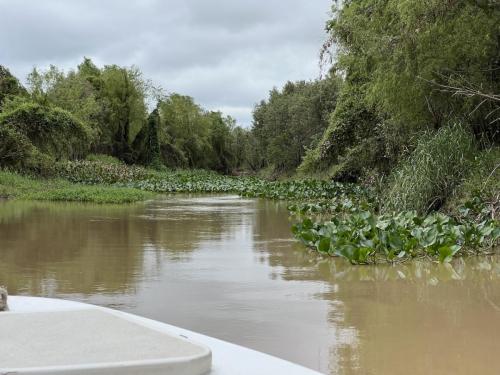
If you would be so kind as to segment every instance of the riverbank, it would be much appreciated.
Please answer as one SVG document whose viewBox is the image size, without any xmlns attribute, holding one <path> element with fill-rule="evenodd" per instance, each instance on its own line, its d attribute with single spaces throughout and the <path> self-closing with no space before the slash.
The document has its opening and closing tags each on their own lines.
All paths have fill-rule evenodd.
<svg viewBox="0 0 500 375">
<path fill-rule="evenodd" d="M 60 178 L 48 179 L 34 178 L 20 175 L 12 172 L 0 171 L 0 197 L 14 199 L 27 200 L 50 201 L 85 202 L 104 204 L 111 203 L 116 204 L 131 203 L 145 200 L 154 197 L 153 193 L 133 188 L 119 187 L 108 185 L 87 185 L 71 182 Z"/>
</svg>

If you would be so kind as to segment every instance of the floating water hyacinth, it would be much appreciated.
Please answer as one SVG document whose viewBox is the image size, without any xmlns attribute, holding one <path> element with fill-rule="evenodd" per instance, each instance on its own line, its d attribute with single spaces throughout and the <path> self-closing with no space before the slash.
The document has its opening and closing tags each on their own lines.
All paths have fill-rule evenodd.
<svg viewBox="0 0 500 375">
<path fill-rule="evenodd" d="M 391 262 L 401 261 L 418 257 L 428 257 L 444 262 L 450 262 L 455 255 L 487 253 L 497 244 L 500 237 L 500 221 L 491 218 L 476 222 L 465 217 L 458 219 L 450 217 L 441 213 L 434 213 L 427 216 L 421 216 L 413 211 L 403 212 L 392 215 L 377 215 L 372 212 L 347 205 L 347 209 L 339 210 L 339 214 L 328 220 L 320 221 L 313 221 L 310 217 L 306 217 L 292 227 L 292 231 L 296 237 L 309 247 L 325 254 L 344 257 L 354 264 L 370 264 L 382 261 Z M 308 213 L 310 206 L 302 206 Z"/>
</svg>

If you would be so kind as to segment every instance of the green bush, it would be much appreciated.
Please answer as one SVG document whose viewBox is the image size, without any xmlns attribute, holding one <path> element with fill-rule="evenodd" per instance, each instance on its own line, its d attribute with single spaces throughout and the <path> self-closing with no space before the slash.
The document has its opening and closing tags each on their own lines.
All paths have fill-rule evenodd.
<svg viewBox="0 0 500 375">
<path fill-rule="evenodd" d="M 26 136 L 9 127 L 0 126 L 0 167 L 16 171 L 21 171 L 25 173 L 48 177 L 54 175 L 54 160 L 51 156 L 42 153 L 28 140 Z"/>
<path fill-rule="evenodd" d="M 307 175 L 325 171 L 330 169 L 329 177 L 333 177 L 341 181 L 347 176 L 346 180 L 353 180 L 359 177 L 359 171 L 352 169 L 353 175 L 340 173 L 336 175 L 337 169 L 342 169 L 343 157 L 351 150 L 362 144 L 363 140 L 372 135 L 377 122 L 376 116 L 364 103 L 363 91 L 357 88 L 354 85 L 346 83 L 342 90 L 341 95 L 333 112 L 330 118 L 329 125 L 324 134 L 319 144 L 316 148 L 308 150 L 301 164 L 298 169 L 299 173 Z"/>
<path fill-rule="evenodd" d="M 0 167 L 7 168 L 19 169 L 25 166 L 25 164 L 32 154 L 33 147 L 29 140 L 24 135 L 9 127 L 4 127 L 0 126 Z"/>
<path fill-rule="evenodd" d="M 56 162 L 53 157 L 47 154 L 42 153 L 35 148 L 34 148 L 31 155 L 21 170 L 25 174 L 44 177 L 54 177 L 56 172 Z"/>
<path fill-rule="evenodd" d="M 0 114 L 0 127 L 9 127 L 26 136 L 36 148 L 41 152 L 49 155 L 58 160 L 63 159 L 72 159 L 84 156 L 87 152 L 90 141 L 90 134 L 86 126 L 81 122 L 75 118 L 68 112 L 61 109 L 41 105 L 33 103 L 26 102 L 21 104 L 16 108 L 8 112 Z"/>
<path fill-rule="evenodd" d="M 384 162 L 381 157 L 383 154 L 383 148 L 377 137 L 371 137 L 360 141 L 358 145 L 347 150 L 344 155 L 338 158 L 338 163 L 331 166 L 327 172 L 328 177 L 329 177 L 336 181 L 349 182 L 358 182 L 360 178 L 365 176 L 368 171 L 374 172 L 375 171 L 382 168 Z"/>
<path fill-rule="evenodd" d="M 475 157 L 471 167 L 470 172 L 465 180 L 455 190 L 451 198 L 446 205 L 446 210 L 455 216 L 459 214 L 457 208 L 463 206 L 470 206 L 471 202 L 475 202 L 482 203 L 478 206 L 484 205 L 488 206 L 488 211 L 498 218 L 500 214 L 500 147 L 495 147 L 484 150 Z"/>
<path fill-rule="evenodd" d="M 390 177 L 389 185 L 382 198 L 382 207 L 383 211 L 417 210 L 419 212 L 427 212 L 441 207 L 459 184 L 466 178 L 476 151 L 472 134 L 464 127 L 460 125 L 454 125 L 441 128 L 437 132 L 424 134 L 419 140 L 414 152 L 396 168 Z"/>
</svg>

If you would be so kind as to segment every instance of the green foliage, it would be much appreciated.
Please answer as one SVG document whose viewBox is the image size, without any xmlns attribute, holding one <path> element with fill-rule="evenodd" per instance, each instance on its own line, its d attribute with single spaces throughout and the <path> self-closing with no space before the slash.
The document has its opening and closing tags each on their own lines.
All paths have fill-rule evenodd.
<svg viewBox="0 0 500 375">
<path fill-rule="evenodd" d="M 257 170 L 253 163 L 254 159 L 252 156 L 252 153 L 255 158 L 255 151 L 257 148 L 255 144 L 255 139 L 249 130 L 238 127 L 234 127 L 233 132 L 232 143 L 231 148 L 233 151 L 233 164 L 235 169 L 240 170 Z"/>
<path fill-rule="evenodd" d="M 21 196 L 20 199 L 30 200 L 49 201 L 84 202 L 102 204 L 117 204 L 132 203 L 144 200 L 153 196 L 141 190 L 126 188 L 95 186 L 80 186 L 76 185 L 67 187 L 62 186 L 55 189 L 41 190 L 27 193 Z"/>
<path fill-rule="evenodd" d="M 385 173 L 405 155 L 412 140 L 424 131 L 435 131 L 453 121 L 469 124 L 477 138 L 487 135 L 493 140 L 497 122 L 492 121 L 491 112 L 498 108 L 492 101 L 485 101 L 477 95 L 454 95 L 438 85 L 469 86 L 494 95 L 500 86 L 498 22 L 500 9 L 493 1 L 475 1 L 461 0 L 444 2 L 440 0 L 365 0 L 361 1 L 345 1 L 334 7 L 333 17 L 327 26 L 331 38 L 324 46 L 336 45 L 336 61 L 332 70 L 345 75 L 345 84 L 329 125 L 318 147 L 308 152 L 300 169 L 304 173 L 326 173 L 331 177 L 342 180 L 358 178 L 362 174 L 357 165 Z M 367 137 L 372 138 L 378 149 L 370 154 L 359 154 Z"/>
<path fill-rule="evenodd" d="M 44 106 L 50 105 L 49 95 L 50 91 L 60 82 L 64 79 L 64 73 L 55 66 L 51 64 L 48 70 L 44 71 L 40 71 L 37 69 L 35 67 L 27 77 L 28 91 L 33 101 Z"/>
<path fill-rule="evenodd" d="M 177 170 L 157 173 L 142 181 L 137 181 L 123 185 L 151 191 L 163 193 L 178 192 L 201 193 L 235 193 L 244 196 L 283 200 L 318 199 L 331 199 L 347 191 L 357 191 L 358 187 L 328 181 L 312 180 L 276 181 L 272 182 L 252 177 L 240 177 L 224 176 L 212 172 L 197 170 Z"/>
<path fill-rule="evenodd" d="M 92 132 L 92 144 L 94 144 L 102 138 L 106 126 L 104 116 L 106 109 L 106 104 L 103 100 L 99 100 L 98 93 L 94 88 L 91 82 L 79 72 L 70 71 L 68 74 L 58 81 L 50 89 L 47 100 L 53 105 L 68 111 L 74 116 L 87 125 Z"/>
<path fill-rule="evenodd" d="M 194 101 L 192 98 L 176 94 L 172 94 L 159 104 L 161 118 L 160 135 L 160 145 L 170 145 L 170 147 L 161 147 L 170 151 L 174 151 L 180 154 L 175 159 L 187 164 L 175 165 L 177 167 L 202 168 L 206 166 L 207 159 L 206 156 L 210 148 L 208 140 L 208 133 L 209 131 L 208 120 L 203 111 Z M 170 155 L 162 155 L 164 160 Z"/>
<path fill-rule="evenodd" d="M 208 170 L 166 170 L 160 171 L 122 164 L 109 164 L 97 161 L 71 161 L 73 162 L 57 163 L 56 168 L 58 176 L 72 182 L 91 185 L 104 184 L 113 184 L 161 193 L 177 192 L 220 193 L 236 193 L 243 196 L 285 200 L 302 200 L 306 199 L 321 200 L 357 195 L 361 198 L 369 196 L 366 190 L 357 185 L 318 180 L 270 181 L 260 179 L 253 177 L 238 177 L 223 175 Z"/>
<path fill-rule="evenodd" d="M 147 88 L 147 84 L 142 77 L 142 73 L 136 68 L 127 69 L 114 65 L 106 66 L 102 71 L 101 76 L 103 87 L 100 94 L 107 105 L 107 109 L 104 120 L 107 127 L 103 129 L 103 135 L 109 140 L 113 156 L 117 157 L 127 162 L 132 162 L 133 158 L 130 144 L 142 127 L 146 116 L 146 107 L 145 100 Z"/>
<path fill-rule="evenodd" d="M 317 149 L 311 149 L 305 157 L 303 162 L 299 169 L 300 172 L 308 174 L 327 169 L 331 165 L 341 164 L 341 159 L 351 148 L 355 147 L 360 141 L 372 136 L 372 130 L 377 120 L 372 111 L 368 110 L 364 100 L 363 92 L 353 84 L 345 84 L 342 89 L 336 106 L 331 116 L 328 127 L 324 133 Z M 352 170 L 345 173 L 334 171 L 331 176 L 340 180 L 355 180 L 359 171 Z"/>
<path fill-rule="evenodd" d="M 451 198 L 446 203 L 446 211 L 451 212 L 454 216 L 459 215 L 459 207 L 467 206 L 476 216 L 480 222 L 483 219 L 482 214 L 485 208 L 475 202 L 485 203 L 487 212 L 491 212 L 496 219 L 500 219 L 500 147 L 492 147 L 484 150 L 477 155 L 472 162 L 465 179 L 455 190 Z M 475 203 L 470 207 L 471 202 Z"/>
<path fill-rule="evenodd" d="M 478 223 L 466 220 L 459 222 L 445 215 L 437 213 L 427 216 L 420 216 L 414 211 L 402 212 L 396 215 L 376 215 L 369 211 L 354 207 L 349 207 L 342 215 L 338 213 L 329 221 L 321 222 L 315 222 L 307 217 L 292 227 L 293 232 L 305 245 L 325 254 L 344 257 L 354 264 L 366 264 L 384 261 L 393 262 L 424 256 L 444 262 L 449 262 L 454 256 L 487 252 L 498 243 L 500 236 L 500 222 L 496 220 L 488 220 Z"/>
<path fill-rule="evenodd" d="M 134 161 L 140 164 L 153 166 L 161 163 L 160 159 L 159 130 L 160 119 L 158 110 L 156 108 L 149 116 L 147 122 L 139 132 L 136 137 L 132 145 L 134 152 Z"/>
<path fill-rule="evenodd" d="M 337 68 L 346 71 L 351 78 L 358 77 L 365 79 L 366 99 L 380 110 L 403 126 L 421 128 L 432 124 L 436 127 L 442 125 L 449 113 L 455 110 L 466 117 L 479 102 L 474 98 L 452 98 L 449 94 L 438 91 L 425 80 L 447 83 L 451 75 L 458 74 L 489 92 L 495 91 L 498 87 L 498 77 L 493 76 L 491 70 L 498 67 L 498 21 L 500 9 L 492 3 L 482 3 L 465 0 L 446 2 L 438 0 L 411 0 L 403 2 L 396 0 L 347 1 L 338 11 L 328 26 L 334 40 L 342 46 L 338 61 Z M 474 115 L 472 123 L 483 121 L 488 109 L 483 107 Z"/>
<path fill-rule="evenodd" d="M 224 118 L 220 112 L 211 112 L 208 115 L 210 121 L 209 126 L 208 140 L 211 148 L 211 156 L 208 164 L 208 168 L 222 173 L 229 174 L 235 165 L 235 155 L 233 135 L 233 130 L 235 127 L 235 122 L 231 117 Z"/>
<path fill-rule="evenodd" d="M 0 66 L 0 111 L 5 100 L 16 96 L 25 94 L 25 90 L 20 84 L 18 80 L 12 75 L 8 69 L 1 65 Z"/>
<path fill-rule="evenodd" d="M 172 168 L 198 168 L 211 169 L 228 174 L 249 165 L 246 155 L 252 151 L 250 133 L 236 126 L 234 119 L 224 116 L 219 112 L 206 111 L 194 102 L 193 98 L 176 94 L 166 96 L 149 81 L 145 79 L 136 67 L 129 68 L 112 65 L 99 68 L 86 57 L 76 70 L 65 72 L 52 65 L 46 70 L 34 69 L 27 77 L 28 91 L 24 90 L 6 68 L 0 67 L 0 92 L 2 120 L 27 137 L 34 147 L 32 172 L 43 169 L 51 163 L 45 163 L 51 158 L 56 160 L 82 158 L 88 153 L 111 155 L 127 164 L 139 163 L 160 170 L 166 166 Z M 153 98 L 159 102 L 157 110 L 147 117 L 146 103 Z M 12 153 L 12 138 L 9 132 L 9 143 L 2 146 L 6 155 Z M 6 165 L 11 156 L 6 156 L 2 165 Z M 20 161 L 15 164 L 24 164 Z"/>
<path fill-rule="evenodd" d="M 7 127 L 16 131 L 25 137 L 41 152 L 58 159 L 71 159 L 84 156 L 88 150 L 90 137 L 89 132 L 85 125 L 75 118 L 70 113 L 58 108 L 48 107 L 33 103 L 24 103 L 11 111 L 0 114 L 0 127 Z"/>
<path fill-rule="evenodd" d="M 172 94 L 159 103 L 160 121 L 159 132 L 160 154 L 162 162 L 170 168 L 199 168 L 210 169 L 228 174 L 235 168 L 242 165 L 243 161 L 237 157 L 237 152 L 246 152 L 247 133 L 242 129 L 235 126 L 235 121 L 229 117 L 225 117 L 219 112 L 207 112 L 197 105 L 191 97 L 176 94 Z"/>
<path fill-rule="evenodd" d="M 7 167 L 15 169 L 19 169 L 25 166 L 26 163 L 32 154 L 33 146 L 26 136 L 9 127 L 4 126 L 0 126 L 0 167 Z"/>
<path fill-rule="evenodd" d="M 416 147 L 409 157 L 405 160 L 393 171 L 389 185 L 382 198 L 384 211 L 405 210 L 416 210 L 424 213 L 434 209 L 440 208 L 455 189 L 467 176 L 471 167 L 476 149 L 473 139 L 467 129 L 459 125 L 441 128 L 437 133 L 427 133 L 420 138 Z"/>
<path fill-rule="evenodd" d="M 57 175 L 60 177 L 75 183 L 94 184 L 108 184 L 133 182 L 147 179 L 150 175 L 150 172 L 142 167 L 130 166 L 120 163 L 109 163 L 105 161 L 70 161 L 56 164 Z"/>
<path fill-rule="evenodd" d="M 145 100 L 150 88 L 150 83 L 143 78 L 141 73 L 136 67 L 124 68 L 114 65 L 106 66 L 102 69 L 97 68 L 90 59 L 85 58 L 76 71 L 71 71 L 66 74 L 53 65 L 46 71 L 33 70 L 28 77 L 29 92 L 33 101 L 44 106 L 54 106 L 67 110 L 78 119 L 86 124 L 91 133 L 89 144 L 94 151 L 108 153 L 128 162 L 132 162 L 132 152 L 130 144 L 145 122 L 146 110 Z"/>
<path fill-rule="evenodd" d="M 268 101 L 263 101 L 255 107 L 252 134 L 256 140 L 257 153 L 260 159 L 253 163 L 259 168 L 270 166 L 279 174 L 293 172 L 301 162 L 307 148 L 314 147 L 327 126 L 329 115 L 335 106 L 341 80 L 331 75 L 327 79 L 310 82 L 288 82 L 281 91 L 274 89 L 270 92 Z"/>
</svg>

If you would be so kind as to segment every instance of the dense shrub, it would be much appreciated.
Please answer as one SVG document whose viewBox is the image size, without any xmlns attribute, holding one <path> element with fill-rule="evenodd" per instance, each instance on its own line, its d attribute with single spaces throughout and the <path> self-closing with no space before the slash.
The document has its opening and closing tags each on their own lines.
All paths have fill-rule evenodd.
<svg viewBox="0 0 500 375">
<path fill-rule="evenodd" d="M 335 109 L 331 116 L 328 127 L 324 133 L 318 147 L 308 151 L 298 169 L 302 174 L 313 174 L 316 172 L 325 172 L 328 168 L 342 163 L 345 160 L 341 160 L 349 150 L 354 148 L 359 145 L 360 141 L 368 137 L 373 136 L 373 132 L 377 122 L 376 116 L 363 103 L 363 92 L 350 84 L 346 84 L 343 88 Z M 333 168 L 328 176 L 340 180 L 351 180 L 356 179 L 359 175 L 359 171 L 353 169 L 347 173 L 338 173 L 337 169 Z M 339 165 L 339 170 L 344 167 Z"/>
<path fill-rule="evenodd" d="M 36 148 L 41 152 L 49 155 L 58 160 L 63 159 L 72 159 L 86 155 L 90 142 L 90 136 L 87 127 L 68 112 L 58 108 L 54 108 L 33 103 L 25 102 L 16 108 L 8 112 L 0 114 L 0 127 L 8 127 L 17 131 L 27 137 Z"/>
<path fill-rule="evenodd" d="M 500 147 L 495 147 L 484 150 L 477 155 L 472 163 L 470 170 L 465 180 L 455 190 L 451 198 L 446 205 L 446 210 L 455 215 L 459 215 L 458 207 L 469 206 L 474 203 L 473 211 L 478 215 L 485 207 L 495 218 L 500 219 Z"/>
<path fill-rule="evenodd" d="M 29 140 L 24 135 L 9 127 L 0 126 L 0 167 L 5 167 L 17 169 L 22 168 L 30 157 L 33 151 L 33 147 Z"/>
<path fill-rule="evenodd" d="M 47 177 L 54 177 L 56 172 L 56 162 L 53 157 L 47 154 L 42 153 L 35 148 L 33 148 L 33 152 L 24 165 L 20 170 L 25 174 L 36 176 Z"/>
<path fill-rule="evenodd" d="M 421 137 L 413 153 L 394 170 L 390 178 L 390 182 L 382 201 L 384 211 L 403 210 L 416 210 L 420 212 L 426 212 L 440 207 L 466 177 L 471 166 L 476 150 L 473 139 L 465 127 L 457 125 L 442 128 L 435 133 L 427 133 Z"/>
<path fill-rule="evenodd" d="M 339 157 L 337 164 L 334 164 L 327 170 L 328 176 L 334 180 L 344 182 L 357 182 L 368 173 L 378 170 L 384 171 L 383 146 L 379 140 L 375 137 L 369 137 L 359 142 L 359 144 L 346 150 L 345 154 Z"/>
<path fill-rule="evenodd" d="M 160 145 L 160 152 L 161 158 L 165 166 L 169 168 L 187 168 L 189 163 L 187 158 L 180 148 L 176 144 L 170 143 L 164 143 Z"/>
<path fill-rule="evenodd" d="M 8 169 L 36 175 L 48 177 L 54 175 L 54 159 L 49 155 L 42 153 L 35 147 L 32 144 L 25 135 L 18 132 L 13 128 L 5 126 L 0 126 L 0 167 Z"/>
</svg>

